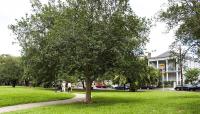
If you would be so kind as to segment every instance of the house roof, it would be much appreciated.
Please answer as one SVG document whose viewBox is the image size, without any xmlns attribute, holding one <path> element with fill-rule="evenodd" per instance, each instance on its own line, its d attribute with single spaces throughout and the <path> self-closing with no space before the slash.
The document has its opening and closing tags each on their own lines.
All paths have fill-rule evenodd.
<svg viewBox="0 0 200 114">
<path fill-rule="evenodd" d="M 157 56 L 149 58 L 151 59 L 155 59 L 162 58 L 171 57 L 171 55 L 170 51 L 167 51 Z"/>
<path fill-rule="evenodd" d="M 171 55 L 170 51 L 167 51 L 155 57 L 157 58 L 161 58 L 170 57 Z"/>
<path fill-rule="evenodd" d="M 172 55 L 171 51 L 167 51 L 157 56 L 149 58 L 152 59 L 157 59 L 166 58 L 171 57 L 169 58 L 174 57 L 176 57 Z M 187 55 L 185 57 L 186 60 L 190 60 L 197 61 L 197 59 L 195 59 Z"/>
</svg>

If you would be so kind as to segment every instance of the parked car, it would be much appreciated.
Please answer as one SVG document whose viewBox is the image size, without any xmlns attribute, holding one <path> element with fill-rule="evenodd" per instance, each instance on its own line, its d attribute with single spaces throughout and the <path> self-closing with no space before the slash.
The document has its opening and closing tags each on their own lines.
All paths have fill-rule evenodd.
<svg viewBox="0 0 200 114">
<path fill-rule="evenodd" d="M 149 85 L 150 86 L 142 86 L 139 88 L 144 89 L 155 89 L 157 87 L 153 86 Z"/>
<path fill-rule="evenodd" d="M 104 85 L 97 85 L 96 88 L 108 88 Z"/>
<path fill-rule="evenodd" d="M 124 90 L 124 86 L 118 86 L 114 87 L 114 89 L 119 90 Z M 127 86 L 125 86 L 125 90 L 128 90 L 130 88 Z"/>
<path fill-rule="evenodd" d="M 196 89 L 194 90 L 200 90 L 200 84 L 198 82 L 196 85 L 195 83 Z"/>
<path fill-rule="evenodd" d="M 198 89 L 199 88 L 195 85 L 190 84 L 186 84 L 182 86 L 181 85 L 177 85 L 175 88 L 175 90 L 178 90 L 176 91 L 181 90 L 190 91 L 194 91 Z"/>
</svg>

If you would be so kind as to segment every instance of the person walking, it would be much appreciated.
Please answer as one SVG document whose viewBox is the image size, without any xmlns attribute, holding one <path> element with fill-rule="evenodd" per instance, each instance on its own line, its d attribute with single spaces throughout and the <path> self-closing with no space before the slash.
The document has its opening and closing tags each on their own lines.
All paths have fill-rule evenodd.
<svg viewBox="0 0 200 114">
<path fill-rule="evenodd" d="M 65 85 L 66 87 L 66 83 L 67 82 L 63 81 L 61 86 L 62 88 L 62 92 L 65 92 L 66 90 Z"/>
<path fill-rule="evenodd" d="M 67 85 L 68 89 L 68 92 L 72 91 L 72 87 L 71 83 L 68 83 L 68 87 Z"/>
</svg>

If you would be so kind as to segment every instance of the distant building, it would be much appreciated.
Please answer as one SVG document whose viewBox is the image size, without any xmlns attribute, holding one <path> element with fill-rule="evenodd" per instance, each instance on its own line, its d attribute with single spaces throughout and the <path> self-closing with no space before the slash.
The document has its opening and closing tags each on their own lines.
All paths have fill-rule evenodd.
<svg viewBox="0 0 200 114">
<path fill-rule="evenodd" d="M 181 81 L 180 72 L 179 64 L 177 63 L 178 59 L 172 56 L 171 55 L 170 51 L 168 51 L 166 52 L 161 54 L 161 55 L 154 57 L 150 57 L 150 53 L 148 56 L 148 65 L 158 69 L 163 69 L 164 73 L 164 78 L 162 78 L 162 81 L 172 81 L 176 82 L 177 85 L 179 85 Z M 184 70 L 188 68 L 199 68 L 200 66 L 200 64 L 195 61 L 192 59 L 188 59 L 184 62 L 183 67 L 183 73 L 184 75 Z M 183 75 L 183 81 L 185 81 L 185 77 Z"/>
</svg>

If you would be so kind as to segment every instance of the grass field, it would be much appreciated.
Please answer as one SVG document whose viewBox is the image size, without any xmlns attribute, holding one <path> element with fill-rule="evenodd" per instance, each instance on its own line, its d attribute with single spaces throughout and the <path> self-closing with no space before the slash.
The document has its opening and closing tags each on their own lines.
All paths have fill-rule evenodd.
<svg viewBox="0 0 200 114">
<path fill-rule="evenodd" d="M 66 99 L 71 98 L 75 95 L 63 93 L 57 93 L 52 90 L 48 89 L 37 88 L 23 87 L 18 87 L 14 88 L 10 87 L 0 86 L 0 107 L 12 105 L 19 104 L 30 103 L 34 102 L 47 101 L 53 100 Z"/>
<path fill-rule="evenodd" d="M 93 103 L 91 104 L 76 103 L 76 104 L 61 105 L 44 107 L 36 108 L 33 109 L 8 113 L 11 114 L 199 114 L 200 112 L 200 93 L 188 92 L 167 92 L 159 91 L 137 92 L 133 93 L 129 92 L 125 92 L 107 91 L 108 92 L 102 91 L 96 91 L 98 92 L 93 92 Z"/>
</svg>

